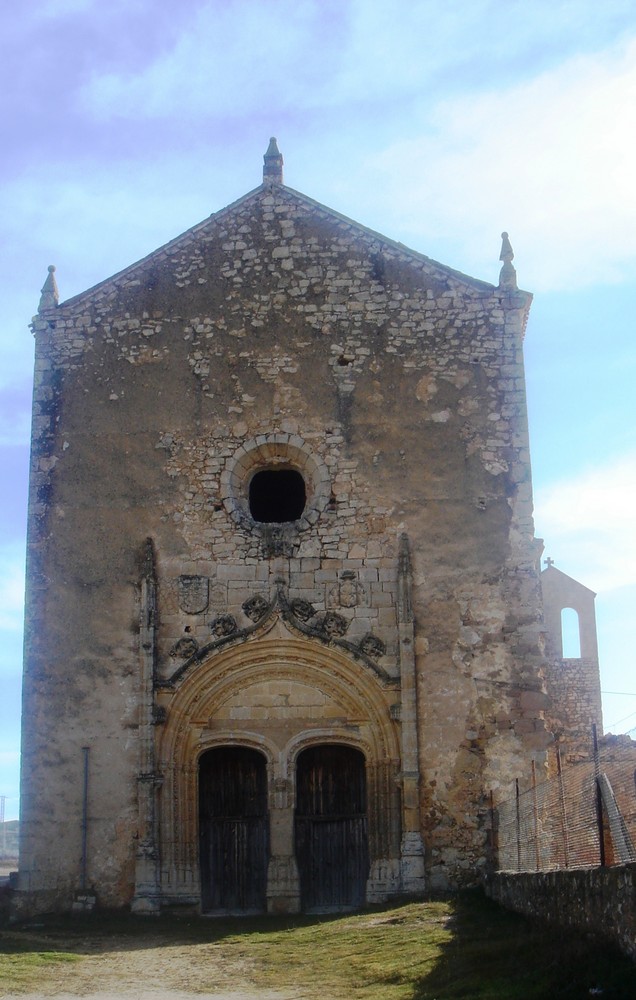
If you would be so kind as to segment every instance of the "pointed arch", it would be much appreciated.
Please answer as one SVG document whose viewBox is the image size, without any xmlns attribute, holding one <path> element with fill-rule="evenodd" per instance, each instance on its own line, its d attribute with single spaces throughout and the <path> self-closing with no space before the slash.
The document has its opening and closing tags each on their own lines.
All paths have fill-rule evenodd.
<svg viewBox="0 0 636 1000">
<path fill-rule="evenodd" d="M 237 645 L 215 650 L 191 672 L 179 678 L 171 691 L 163 689 L 158 694 L 166 709 L 166 720 L 158 739 L 157 756 L 163 779 L 160 806 L 160 833 L 163 899 L 200 900 L 198 789 L 200 756 L 211 747 L 236 746 L 258 750 L 266 757 L 269 803 L 293 811 L 295 791 L 294 766 L 300 749 L 317 742 L 347 744 L 362 752 L 366 761 L 370 791 L 370 841 L 375 852 L 386 857 L 390 849 L 399 854 L 399 840 L 382 833 L 383 824 L 395 831 L 400 828 L 399 795 L 395 787 L 401 759 L 399 729 L 390 709 L 396 690 L 387 686 L 361 662 L 339 648 L 294 635 L 280 626 Z M 386 803 L 390 803 L 388 821 Z"/>
</svg>

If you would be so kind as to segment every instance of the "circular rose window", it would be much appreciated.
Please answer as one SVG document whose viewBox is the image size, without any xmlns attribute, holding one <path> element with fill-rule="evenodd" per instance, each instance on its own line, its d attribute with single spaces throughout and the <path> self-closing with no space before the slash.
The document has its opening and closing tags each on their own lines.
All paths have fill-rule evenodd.
<svg viewBox="0 0 636 1000">
<path fill-rule="evenodd" d="M 293 524 L 301 531 L 314 524 L 329 502 L 330 483 L 327 469 L 323 462 L 317 459 L 299 436 L 282 434 L 262 435 L 243 444 L 228 462 L 221 478 L 222 501 L 231 516 L 241 524 L 255 526 L 262 525 Z"/>
</svg>

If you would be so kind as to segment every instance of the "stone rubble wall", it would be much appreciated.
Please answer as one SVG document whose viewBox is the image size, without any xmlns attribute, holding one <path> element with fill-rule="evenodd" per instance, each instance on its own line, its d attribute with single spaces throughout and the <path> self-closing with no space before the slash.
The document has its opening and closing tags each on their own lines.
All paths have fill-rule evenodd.
<svg viewBox="0 0 636 1000">
<path fill-rule="evenodd" d="M 611 941 L 636 961 L 636 863 L 620 867 L 518 874 L 499 872 L 489 875 L 485 881 L 486 894 L 507 908 L 550 923 L 556 926 L 568 927 Z"/>
<path fill-rule="evenodd" d="M 400 671 L 397 566 L 398 538 L 407 533 L 411 547 L 422 827 L 431 886 L 440 888 L 474 881 L 486 860 L 487 791 L 519 773 L 522 760 L 545 749 L 541 599 L 536 569 L 522 346 L 529 296 L 469 279 L 372 234 L 282 187 L 259 190 L 126 271 L 37 318 L 30 526 L 25 717 L 24 886 L 60 895 L 75 885 L 80 848 L 81 746 L 91 743 L 90 864 L 105 903 L 115 906 L 130 897 L 136 833 L 139 709 L 139 556 L 144 538 L 152 537 L 157 555 L 157 673 L 168 679 L 194 641 L 201 647 L 229 616 L 242 628 L 248 598 L 271 600 L 282 578 L 288 599 L 308 601 L 318 615 L 335 610 L 345 621 L 345 640 L 358 643 L 371 633 L 382 670 L 396 679 Z M 305 522 L 275 538 L 249 521 L 244 502 L 253 454 L 268 455 L 277 463 L 291 454 L 308 479 L 311 509 Z M 178 597 L 185 577 L 198 577 L 206 599 L 196 608 Z"/>
<path fill-rule="evenodd" d="M 596 725 L 599 737 L 602 731 L 602 717 L 598 660 L 582 658 L 548 659 L 545 673 L 547 690 L 551 699 L 549 714 L 552 732 L 558 733 L 565 751 L 564 760 L 570 762 L 579 759 L 589 759 L 593 752 L 593 726 Z"/>
</svg>

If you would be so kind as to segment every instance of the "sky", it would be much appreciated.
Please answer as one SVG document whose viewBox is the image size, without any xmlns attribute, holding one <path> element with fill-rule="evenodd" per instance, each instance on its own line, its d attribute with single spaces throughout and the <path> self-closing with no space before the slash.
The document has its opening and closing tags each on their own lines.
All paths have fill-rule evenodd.
<svg viewBox="0 0 636 1000">
<path fill-rule="evenodd" d="M 605 731 L 636 733 L 636 673 L 630 627 L 636 605 L 636 341 L 636 8 L 631 0 L 401 0 L 38 0 L 6 6 L 0 39 L 0 125 L 3 133 L 0 193 L 0 268 L 4 321 L 0 327 L 0 460 L 5 471 L 0 503 L 0 796 L 5 796 L 6 818 L 17 816 L 22 608 L 33 340 L 28 329 L 49 264 L 54 263 L 62 301 L 124 268 L 261 183 L 263 154 L 271 134 L 279 138 L 287 184 L 355 220 L 463 272 L 497 284 L 502 230 L 509 231 L 520 286 L 535 295 L 525 343 L 537 534 L 557 567 L 596 591 Z"/>
</svg>

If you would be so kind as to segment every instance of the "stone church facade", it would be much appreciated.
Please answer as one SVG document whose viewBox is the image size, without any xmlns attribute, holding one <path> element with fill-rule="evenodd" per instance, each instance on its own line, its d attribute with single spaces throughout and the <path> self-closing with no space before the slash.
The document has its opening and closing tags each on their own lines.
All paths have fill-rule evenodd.
<svg viewBox="0 0 636 1000">
<path fill-rule="evenodd" d="M 61 304 L 51 268 L 33 326 L 36 340 L 24 697 L 22 832 L 18 903 L 23 912 L 67 907 L 94 894 L 99 904 L 149 912 L 178 904 L 209 912 L 321 912 L 476 882 L 488 862 L 489 794 L 510 781 L 549 745 L 539 542 L 534 538 L 522 344 L 531 296 L 518 289 L 506 233 L 498 286 L 475 280 L 372 232 L 284 185 L 280 152 L 271 141 L 261 186 L 135 265 Z"/>
</svg>

